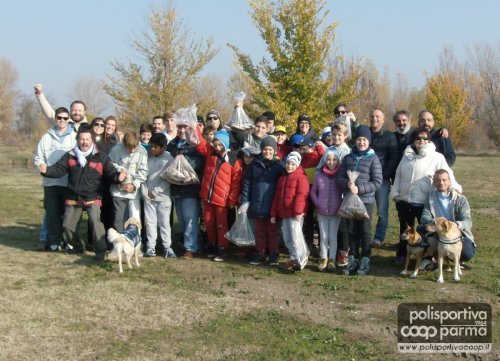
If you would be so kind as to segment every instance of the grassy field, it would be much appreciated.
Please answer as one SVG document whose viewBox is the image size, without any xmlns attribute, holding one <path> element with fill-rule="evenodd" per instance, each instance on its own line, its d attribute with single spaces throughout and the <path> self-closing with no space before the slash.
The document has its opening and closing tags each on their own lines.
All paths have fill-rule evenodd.
<svg viewBox="0 0 500 361">
<path fill-rule="evenodd" d="M 293 275 L 282 273 L 277 268 L 250 266 L 236 256 L 221 264 L 204 259 L 183 260 L 141 259 L 141 267 L 118 275 L 116 263 L 95 264 L 91 257 L 35 252 L 43 210 L 41 179 L 35 171 L 3 168 L 0 174 L 0 303 L 0 360 L 344 360 L 457 359 L 491 360 L 500 358 L 500 334 L 498 330 L 500 285 L 499 246 L 500 194 L 498 187 L 500 157 L 461 157 L 454 168 L 473 209 L 474 232 L 479 246 L 472 270 L 466 271 L 460 283 L 453 283 L 451 273 L 445 274 L 445 284 L 436 284 L 437 272 L 422 272 L 416 281 L 400 276 L 401 266 L 393 263 L 397 233 L 396 213 L 392 208 L 387 241 L 389 245 L 373 252 L 372 273 L 365 277 L 320 273 L 316 272 L 314 258 L 304 271 Z M 443 354 L 398 354 L 396 346 L 396 308 L 400 302 L 485 302 L 492 305 L 494 316 L 493 352 L 482 356 Z"/>
</svg>

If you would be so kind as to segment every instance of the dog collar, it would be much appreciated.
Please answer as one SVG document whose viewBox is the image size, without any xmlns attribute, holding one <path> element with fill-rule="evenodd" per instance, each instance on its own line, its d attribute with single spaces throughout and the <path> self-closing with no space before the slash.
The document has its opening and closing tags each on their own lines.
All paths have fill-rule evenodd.
<svg viewBox="0 0 500 361">
<path fill-rule="evenodd" d="M 455 244 L 461 241 L 462 241 L 463 236 L 462 238 L 462 236 L 460 236 L 456 238 L 451 240 L 444 240 L 440 238 L 439 237 L 439 242 L 446 244 Z"/>
</svg>

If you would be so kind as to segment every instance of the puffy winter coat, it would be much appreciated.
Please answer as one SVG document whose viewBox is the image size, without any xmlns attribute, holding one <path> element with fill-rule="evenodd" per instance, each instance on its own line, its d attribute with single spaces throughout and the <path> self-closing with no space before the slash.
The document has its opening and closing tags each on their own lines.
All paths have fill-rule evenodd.
<svg viewBox="0 0 500 361">
<path fill-rule="evenodd" d="M 196 148 L 198 152 L 206 158 L 203 179 L 201 183 L 200 194 L 201 199 L 209 203 L 219 206 L 227 206 L 229 197 L 231 197 L 231 205 L 236 204 L 236 196 L 234 187 L 231 193 L 232 180 L 231 182 L 232 172 L 232 167 L 224 156 L 219 156 L 211 145 L 201 138 L 200 143 Z"/>
<path fill-rule="evenodd" d="M 417 155 L 414 149 L 410 144 L 406 149 L 403 157 L 396 171 L 396 175 L 390 196 L 392 199 L 397 198 L 408 203 L 412 203 L 425 204 L 428 198 L 429 193 L 433 190 L 433 181 L 434 173 L 440 169 L 444 169 L 449 172 L 452 188 L 461 192 L 462 190 L 461 186 L 457 183 L 452 170 L 448 165 L 443 154 L 437 152 L 434 144 L 430 142 L 422 146 Z"/>
<path fill-rule="evenodd" d="M 111 159 L 105 154 L 100 152 L 94 147 L 93 152 L 86 157 L 87 161 L 86 165 L 82 168 L 78 162 L 78 158 L 73 150 L 66 152 L 58 162 L 51 166 L 47 167 L 47 172 L 43 176 L 51 178 L 57 178 L 68 174 L 68 191 L 66 203 L 70 205 L 76 204 L 83 205 L 92 202 L 97 205 L 101 205 L 103 178 L 105 176 L 110 183 L 119 183 L 118 178 L 119 174 L 113 165 Z"/>
<path fill-rule="evenodd" d="M 371 149 L 361 155 L 356 154 L 357 152 L 356 148 L 353 148 L 352 152 L 344 157 L 341 167 L 336 178 L 337 183 L 344 191 L 348 191 L 347 186 L 349 179 L 347 175 L 347 170 L 356 171 L 361 172 L 355 182 L 355 184 L 358 188 L 358 195 L 363 203 L 370 204 L 375 203 L 375 191 L 381 187 L 383 179 L 382 176 L 382 170 L 379 159 L 373 150 Z"/>
<path fill-rule="evenodd" d="M 247 167 L 245 164 L 243 159 L 237 159 L 233 166 L 233 170 L 231 180 L 232 187 L 234 187 L 234 193 L 236 197 L 236 202 L 233 204 L 231 204 L 232 199 L 230 199 L 230 206 L 233 205 L 239 205 L 239 204 L 241 193 L 242 184 L 245 172 L 245 171 Z"/>
<path fill-rule="evenodd" d="M 342 192 L 335 181 L 336 174 L 330 175 L 326 174 L 322 169 L 316 175 L 310 193 L 310 197 L 316 208 L 316 212 L 321 215 L 330 216 L 336 215 L 341 204 L 342 200 Z M 337 167 L 337 173 L 340 168 L 339 164 Z"/>
<path fill-rule="evenodd" d="M 307 210 L 309 190 L 309 181 L 303 168 L 300 165 L 294 172 L 290 173 L 284 172 L 279 178 L 271 209 L 271 217 L 277 217 L 281 219 L 294 217 L 300 214 L 305 214 Z"/>
<path fill-rule="evenodd" d="M 242 205 L 246 202 L 250 202 L 248 213 L 249 218 L 269 218 L 273 199 L 276 189 L 276 185 L 283 168 L 283 163 L 276 159 L 269 161 L 264 161 L 262 155 L 258 155 L 251 164 L 247 167 L 243 181 L 240 201 Z"/>
<path fill-rule="evenodd" d="M 178 137 L 176 137 L 168 143 L 166 150 L 175 158 L 179 154 L 183 155 L 194 170 L 201 182 L 203 176 L 203 171 L 205 162 L 205 158 L 191 145 L 186 142 L 181 141 Z M 172 198 L 199 198 L 200 184 L 179 185 L 171 184 L 170 192 Z"/>
</svg>

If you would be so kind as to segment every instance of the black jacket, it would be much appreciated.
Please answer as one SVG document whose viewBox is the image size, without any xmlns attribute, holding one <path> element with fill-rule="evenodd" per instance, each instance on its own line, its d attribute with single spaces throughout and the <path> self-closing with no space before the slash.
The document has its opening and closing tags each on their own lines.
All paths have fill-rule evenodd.
<svg viewBox="0 0 500 361">
<path fill-rule="evenodd" d="M 73 150 L 65 153 L 58 162 L 51 166 L 47 167 L 47 172 L 43 176 L 51 178 L 58 178 L 68 174 L 68 188 L 67 199 L 82 204 L 82 202 L 89 202 L 102 199 L 103 187 L 103 177 L 110 183 L 119 183 L 119 173 L 112 164 L 111 160 L 105 153 L 98 151 L 94 146 L 94 151 L 86 157 L 87 161 L 86 165 L 82 168 L 78 162 L 78 158 Z"/>
<path fill-rule="evenodd" d="M 435 129 L 431 131 L 431 141 L 435 144 L 437 152 L 443 154 L 449 166 L 452 167 L 456 159 L 456 154 L 452 143 L 450 138 L 443 138 L 440 134 L 441 129 Z"/>
<path fill-rule="evenodd" d="M 382 128 L 379 132 L 371 132 L 371 138 L 370 146 L 375 152 L 379 159 L 382 168 L 383 178 L 386 179 L 391 179 L 397 167 L 398 163 L 398 150 L 396 138 L 393 133 Z"/>
</svg>

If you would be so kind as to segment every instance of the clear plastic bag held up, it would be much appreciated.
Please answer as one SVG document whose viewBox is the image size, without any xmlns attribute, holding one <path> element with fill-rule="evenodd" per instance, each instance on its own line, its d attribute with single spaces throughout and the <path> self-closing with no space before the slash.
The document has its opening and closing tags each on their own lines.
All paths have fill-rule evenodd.
<svg viewBox="0 0 500 361">
<path fill-rule="evenodd" d="M 245 112 L 243 108 L 243 102 L 245 98 L 245 92 L 239 92 L 234 96 L 235 103 L 235 107 L 231 115 L 227 124 L 232 130 L 237 131 L 241 131 L 248 130 L 253 128 L 253 123 L 248 117 Z"/>
<path fill-rule="evenodd" d="M 183 155 L 179 153 L 174 159 L 174 160 L 167 164 L 164 169 L 160 175 L 162 178 L 173 184 L 182 185 L 195 184 L 200 183 L 199 179 L 196 173 L 192 167 Z"/>
<path fill-rule="evenodd" d="M 175 114 L 176 125 L 183 125 L 188 126 L 186 130 L 188 138 L 188 142 L 192 145 L 198 145 L 200 142 L 196 129 L 197 125 L 198 125 L 196 113 L 197 112 L 197 108 L 195 104 L 192 104 L 191 106 L 177 110 Z"/>
</svg>

